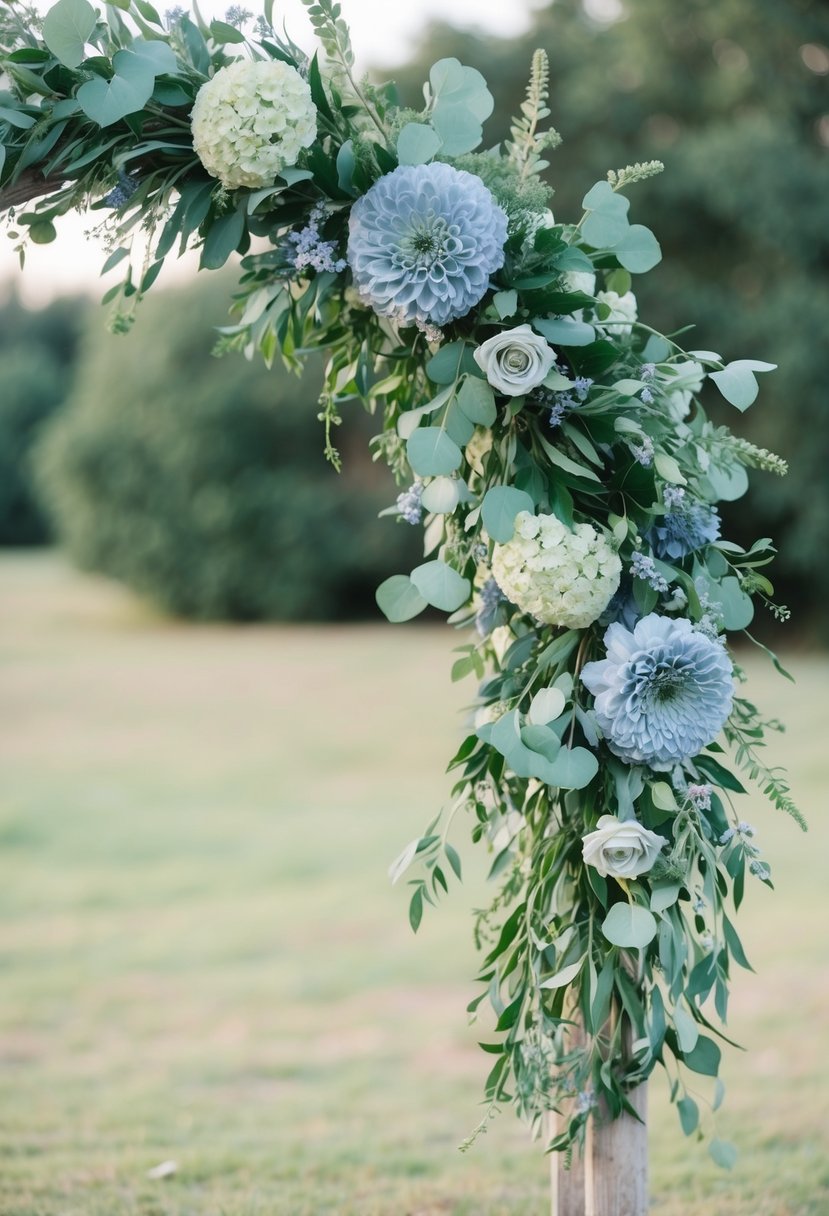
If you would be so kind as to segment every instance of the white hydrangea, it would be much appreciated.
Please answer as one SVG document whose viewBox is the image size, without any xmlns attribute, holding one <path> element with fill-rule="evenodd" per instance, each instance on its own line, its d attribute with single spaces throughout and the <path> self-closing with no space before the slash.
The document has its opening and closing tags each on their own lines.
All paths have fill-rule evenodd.
<svg viewBox="0 0 829 1216">
<path fill-rule="evenodd" d="M 610 337 L 629 336 L 632 331 L 633 324 L 638 318 L 637 302 L 633 291 L 628 291 L 623 296 L 614 291 L 599 291 L 595 297 L 598 302 L 607 306 L 610 310 L 609 315 L 597 324 L 599 329 L 607 330 Z"/>
<path fill-rule="evenodd" d="M 271 185 L 282 169 L 296 164 L 302 149 L 311 145 L 316 137 L 316 111 L 308 84 L 295 68 L 278 60 L 238 61 L 219 70 L 199 91 L 192 112 L 193 146 L 205 169 L 230 189 L 241 187 L 257 188 Z"/>
<path fill-rule="evenodd" d="M 597 619 L 605 609 L 618 588 L 622 567 L 620 559 L 605 536 L 588 524 L 577 524 L 571 532 L 555 515 L 535 515 L 523 510 L 516 516 L 513 540 L 495 546 L 492 561 L 492 574 L 499 587 L 512 603 L 541 622 L 571 628 L 584 628 Z"/>
</svg>

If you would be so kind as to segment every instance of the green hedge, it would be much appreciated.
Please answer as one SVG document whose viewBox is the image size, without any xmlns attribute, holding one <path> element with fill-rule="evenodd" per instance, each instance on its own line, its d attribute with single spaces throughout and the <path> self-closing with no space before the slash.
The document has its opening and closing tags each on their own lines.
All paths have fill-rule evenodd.
<svg viewBox="0 0 829 1216">
<path fill-rule="evenodd" d="M 374 423 L 358 411 L 341 430 L 345 471 L 338 476 L 323 460 L 321 426 L 317 419 L 318 374 L 300 380 L 234 355 L 213 359 L 214 325 L 227 323 L 228 281 L 220 279 L 157 295 L 143 304 L 132 332 L 123 338 L 106 334 L 100 313 L 91 319 L 72 398 L 41 441 L 36 456 L 37 483 L 60 539 L 79 566 L 113 576 L 172 613 L 198 618 L 326 620 L 376 614 L 372 593 L 378 582 L 416 558 L 414 531 L 376 515 L 398 492 L 382 470 L 369 460 L 367 441 Z"/>
</svg>

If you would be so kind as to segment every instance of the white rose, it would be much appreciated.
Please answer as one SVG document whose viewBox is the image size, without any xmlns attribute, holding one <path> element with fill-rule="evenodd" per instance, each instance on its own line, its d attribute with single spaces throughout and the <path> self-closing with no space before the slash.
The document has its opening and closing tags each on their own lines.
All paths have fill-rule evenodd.
<svg viewBox="0 0 829 1216">
<path fill-rule="evenodd" d="M 528 323 L 510 330 L 502 332 L 487 340 L 474 351 L 474 358 L 492 387 L 508 396 L 522 395 L 541 384 L 555 364 L 556 354 L 544 338 L 534 332 Z"/>
<path fill-rule="evenodd" d="M 583 857 L 585 864 L 594 866 L 601 876 L 626 879 L 636 878 L 651 869 L 666 841 L 663 837 L 645 828 L 635 820 L 619 820 L 616 816 L 602 815 L 598 821 L 597 829 L 583 838 Z"/>
<path fill-rule="evenodd" d="M 630 335 L 633 323 L 638 319 L 637 302 L 634 293 L 630 291 L 621 296 L 617 293 L 612 291 L 601 291 L 596 294 L 596 300 L 610 309 L 609 315 L 603 320 L 598 323 L 598 327 L 609 331 L 611 336 L 625 336 Z"/>
</svg>

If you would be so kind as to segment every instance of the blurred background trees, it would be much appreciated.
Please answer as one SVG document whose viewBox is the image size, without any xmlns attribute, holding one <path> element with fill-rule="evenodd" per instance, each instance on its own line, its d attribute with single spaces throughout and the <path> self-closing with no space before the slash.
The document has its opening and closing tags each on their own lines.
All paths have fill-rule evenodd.
<svg viewBox="0 0 829 1216">
<path fill-rule="evenodd" d="M 0 309 L 0 546 L 41 545 L 50 539 L 50 529 L 33 482 L 31 459 L 33 447 L 45 424 L 66 398 L 74 367 L 86 308 L 83 301 L 61 300 L 40 311 L 27 311 L 13 295 Z"/>
<path fill-rule="evenodd" d="M 374 587 L 403 561 L 418 558 L 404 543 L 416 544 L 413 530 L 376 517 L 398 493 L 385 469 L 372 463 L 367 447 L 374 423 L 357 411 L 342 439 L 344 470 L 340 476 L 323 460 L 321 427 L 317 419 L 320 369 L 311 367 L 301 382 L 284 371 L 238 357 L 212 358 L 216 326 L 225 323 L 233 279 L 201 275 L 196 284 L 147 298 L 129 335 L 116 338 L 106 333 L 99 313 L 88 327 L 70 400 L 41 442 L 36 455 L 37 485 L 60 539 L 79 566 L 118 578 L 168 611 L 193 618 L 329 620 L 365 615 L 372 609 Z"/>
<path fill-rule="evenodd" d="M 405 70 L 395 70 L 403 102 L 417 105 L 428 65 L 451 54 L 485 73 L 498 103 L 485 133 L 491 142 L 503 137 L 523 95 L 532 49 L 543 44 L 551 56 L 553 121 L 565 138 L 550 167 L 556 213 L 578 216 L 582 195 L 608 169 L 656 157 L 666 162 L 665 175 L 635 187 L 634 218 L 656 229 L 665 253 L 663 265 L 635 283 L 642 313 L 667 331 L 695 321 L 690 346 L 778 362 L 781 370 L 764 380 L 761 402 L 742 418 L 714 399 L 711 413 L 791 462 L 788 479 L 755 473 L 749 497 L 729 509 L 728 529 L 737 538 L 765 530 L 781 544 L 776 582 L 802 628 L 829 590 L 829 563 L 815 559 L 829 549 L 829 400 L 824 386 L 829 325 L 829 6 L 822 0 L 558 0 L 541 8 L 527 37 L 500 42 L 440 25 L 433 27 Z M 222 292 L 203 278 L 184 303 L 162 294 L 148 301 L 132 338 L 108 338 L 94 309 L 69 411 L 53 424 L 39 461 L 40 483 L 63 536 L 78 560 L 131 582 L 173 610 L 195 615 L 334 615 L 371 608 L 369 585 L 408 560 L 396 547 L 414 536 L 387 521 L 372 522 L 373 512 L 394 498 L 388 483 L 381 492 L 364 452 L 371 421 L 353 419 L 343 482 L 322 465 L 313 379 L 300 383 L 244 364 L 240 359 L 209 360 L 210 325 L 223 323 Z M 52 406 L 55 384 L 47 361 L 26 357 L 9 371 L 5 324 L 0 339 L 2 469 L 14 444 L 6 418 L 29 437 Z M 259 573 L 240 591 L 240 570 Z M 153 493 L 139 489 L 142 468 Z"/>
</svg>

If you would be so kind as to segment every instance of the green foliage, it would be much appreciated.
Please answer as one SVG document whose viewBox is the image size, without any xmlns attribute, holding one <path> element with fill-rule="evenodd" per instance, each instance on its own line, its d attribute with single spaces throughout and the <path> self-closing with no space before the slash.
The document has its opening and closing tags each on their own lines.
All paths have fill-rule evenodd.
<svg viewBox="0 0 829 1216">
<path fill-rule="evenodd" d="M 319 373 L 302 381 L 233 356 L 211 360 L 210 319 L 220 321 L 227 302 L 227 283 L 218 280 L 149 300 L 132 335 L 116 341 L 102 331 L 98 315 L 92 318 L 74 393 L 67 408 L 42 439 L 37 456 L 38 483 L 60 539 L 78 564 L 116 577 L 173 613 L 204 618 L 332 619 L 370 613 L 375 584 L 401 560 L 417 560 L 412 533 L 373 519 L 394 490 L 363 455 L 367 425 L 354 426 L 342 478 L 320 464 L 316 403 Z"/>
<path fill-rule="evenodd" d="M 726 513 L 727 526 L 745 543 L 755 522 L 781 542 L 777 583 L 803 629 L 826 629 L 823 605 L 829 597 L 829 567 L 813 558 L 829 548 L 829 482 L 825 475 L 825 453 L 829 448 L 829 402 L 825 390 L 825 336 L 829 329 L 829 298 L 825 270 L 829 247 L 825 215 L 829 192 L 825 76 L 807 66 L 800 48 L 829 45 L 826 8 L 820 0 L 696 0 L 692 5 L 667 5 L 661 0 L 630 0 L 622 20 L 598 23 L 586 17 L 581 0 L 559 0 L 538 10 L 529 33 L 509 43 L 435 25 L 408 69 L 396 73 L 404 101 L 417 95 L 425 67 L 440 56 L 454 55 L 498 81 L 499 109 L 488 126 L 488 139 L 509 138 L 508 114 L 519 108 L 525 91 L 526 65 L 535 47 L 545 47 L 550 61 L 550 107 L 564 139 L 548 177 L 556 188 L 556 213 L 576 210 L 583 181 L 605 176 L 608 164 L 627 166 L 609 177 L 612 185 L 636 179 L 638 218 L 657 231 L 667 267 L 635 285 L 641 308 L 665 334 L 694 317 L 691 346 L 718 348 L 728 334 L 727 360 L 756 349 L 783 369 L 764 386 L 766 409 L 748 412 L 742 431 L 757 448 L 779 451 L 794 472 L 784 483 L 759 477 L 742 506 Z M 665 164 L 667 171 L 654 182 L 645 178 L 651 160 Z"/>
<path fill-rule="evenodd" d="M 86 309 L 82 301 L 63 301 L 39 312 L 28 312 L 13 299 L 0 308 L 0 545 L 39 545 L 48 539 L 49 529 L 35 492 L 30 464 L 31 451 L 43 427 L 60 407 L 69 391 L 79 331 Z"/>
</svg>

